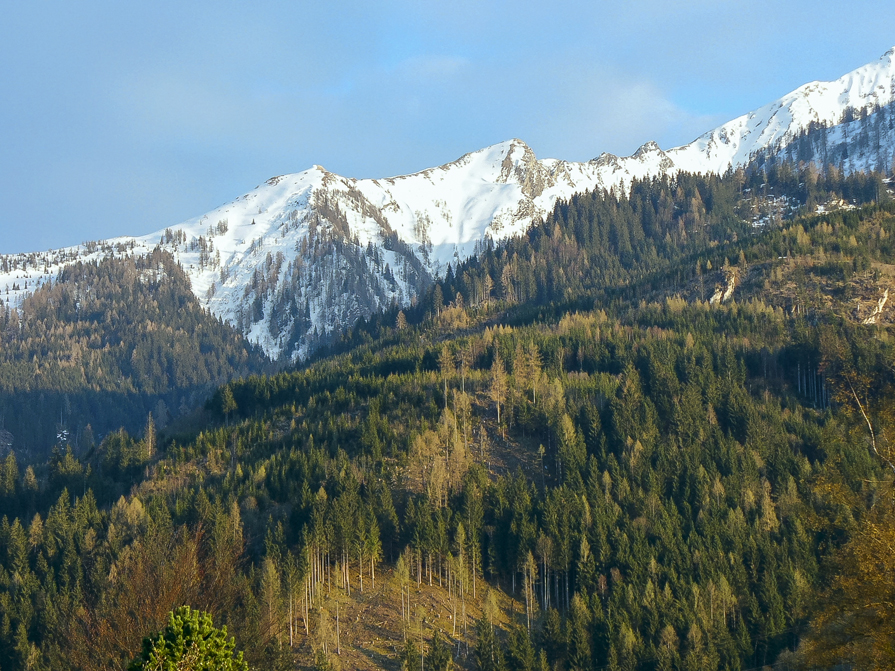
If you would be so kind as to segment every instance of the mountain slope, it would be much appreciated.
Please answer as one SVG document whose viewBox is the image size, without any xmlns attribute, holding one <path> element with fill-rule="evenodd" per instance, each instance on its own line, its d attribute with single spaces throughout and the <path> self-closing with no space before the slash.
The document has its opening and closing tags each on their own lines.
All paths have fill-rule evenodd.
<svg viewBox="0 0 895 671">
<path fill-rule="evenodd" d="M 347 351 L 274 376 L 257 375 L 221 386 L 204 414 L 166 441 L 148 428 L 137 441 L 117 431 L 80 456 L 61 449 L 22 472 L 14 453 L 0 461 L 0 663 L 3 669 L 124 670 L 146 634 L 159 630 L 169 611 L 187 602 L 224 623 L 253 668 L 273 671 L 326 666 L 391 669 L 430 650 L 425 668 L 436 669 L 434 635 L 447 641 L 458 668 L 537 668 L 796 668 L 792 655 L 828 585 L 843 584 L 835 555 L 845 539 L 866 545 L 868 523 L 892 530 L 891 481 L 885 474 L 895 436 L 891 306 L 868 288 L 888 286 L 895 274 L 895 205 L 890 201 L 755 229 L 731 208 L 750 204 L 757 185 L 810 184 L 805 166 L 792 180 L 783 168 L 762 175 L 692 176 L 637 183 L 629 198 L 601 192 L 575 196 L 522 236 L 465 261 L 426 295 L 463 296 L 451 308 L 409 310 L 403 329 L 392 322 Z M 42 289 L 26 303 L 53 328 L 32 325 L 36 342 L 49 331 L 64 333 L 71 310 L 94 310 L 63 295 L 64 281 Z M 471 278 L 501 277 L 515 263 L 513 295 L 480 307 Z M 855 175 L 815 187 L 817 203 L 833 192 L 858 202 L 876 176 Z M 143 279 L 158 279 L 158 263 L 128 269 L 129 260 L 106 260 Z M 872 623 L 844 638 L 860 645 L 881 627 Z M 124 292 L 121 304 L 152 303 L 163 291 L 133 298 Z M 868 292 L 878 312 L 851 309 Z M 864 564 L 892 565 L 891 551 Z"/>
<path fill-rule="evenodd" d="M 759 153 L 776 151 L 783 148 L 796 136 L 812 127 L 832 128 L 853 117 L 871 113 L 892 103 L 895 98 L 895 47 L 887 52 L 875 63 L 865 65 L 832 82 L 813 82 L 802 86 L 778 100 L 723 125 L 703 135 L 690 144 L 669 151 L 668 155 L 678 169 L 691 172 L 705 172 L 722 173 L 731 167 L 745 166 Z M 854 164 L 853 169 L 877 168 L 874 163 L 864 165 Z M 889 145 L 889 158 L 895 145 Z"/>
<path fill-rule="evenodd" d="M 157 250 L 149 255 L 124 259 L 107 258 L 98 263 L 78 263 L 68 266 L 53 283 L 39 288 L 15 312 L 0 307 L 0 428 L 8 432 L 12 446 L 20 456 L 43 457 L 66 431 L 74 446 L 87 450 L 97 438 L 123 427 L 136 434 L 144 427 L 151 411 L 158 427 L 203 403 L 212 389 L 230 379 L 264 371 L 270 365 L 260 351 L 202 309 L 190 291 L 189 280 L 168 254 Z"/>
<path fill-rule="evenodd" d="M 776 101 L 714 129 L 686 145 L 665 151 L 650 141 L 628 158 L 604 154 L 584 164 L 537 157 L 521 140 L 511 140 L 466 155 L 449 164 L 409 175 L 383 179 L 355 179 L 335 175 L 317 165 L 304 172 L 272 178 L 236 200 L 177 226 L 142 237 L 125 237 L 46 253 L 0 257 L 0 287 L 9 306 L 72 261 L 148 251 L 158 245 L 171 252 L 190 277 L 193 292 L 204 306 L 245 334 L 271 357 L 303 358 L 319 345 L 329 343 L 356 320 L 390 304 L 407 305 L 452 262 L 470 257 L 481 244 L 517 235 L 551 211 L 556 201 L 586 190 L 628 188 L 633 180 L 687 172 L 720 174 L 756 159 L 769 160 L 804 145 L 807 136 L 815 148 L 807 159 L 823 164 L 836 157 L 845 170 L 890 167 L 895 146 L 891 109 L 895 87 L 895 49 L 833 82 L 807 84 Z M 855 147 L 875 127 L 875 139 Z M 823 132 L 822 149 L 817 133 Z"/>
</svg>

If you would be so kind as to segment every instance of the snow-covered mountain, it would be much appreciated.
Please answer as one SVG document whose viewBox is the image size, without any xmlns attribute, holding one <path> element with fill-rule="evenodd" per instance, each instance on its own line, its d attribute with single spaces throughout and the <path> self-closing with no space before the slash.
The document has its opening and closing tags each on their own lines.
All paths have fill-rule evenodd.
<svg viewBox="0 0 895 671">
<path fill-rule="evenodd" d="M 708 132 L 687 145 L 664 151 L 649 141 L 628 158 L 604 154 L 586 163 L 537 158 L 524 142 L 514 139 L 468 154 L 451 163 L 410 175 L 381 179 L 354 179 L 333 174 L 318 165 L 300 173 L 275 177 L 233 201 L 203 215 L 149 235 L 117 238 L 43 253 L 0 256 L 0 299 L 13 308 L 38 284 L 52 279 L 63 265 L 113 254 L 145 253 L 158 245 L 172 253 L 190 275 L 193 290 L 203 305 L 260 344 L 271 357 L 303 357 L 356 320 L 390 304 L 408 305 L 451 263 L 469 256 L 484 242 L 520 234 L 551 211 L 557 200 L 590 189 L 625 189 L 635 179 L 679 172 L 723 173 L 760 157 L 764 161 L 782 155 L 823 162 L 833 160 L 848 170 L 891 167 L 895 143 L 895 55 L 895 50 L 833 82 L 808 83 L 782 98 Z"/>
</svg>

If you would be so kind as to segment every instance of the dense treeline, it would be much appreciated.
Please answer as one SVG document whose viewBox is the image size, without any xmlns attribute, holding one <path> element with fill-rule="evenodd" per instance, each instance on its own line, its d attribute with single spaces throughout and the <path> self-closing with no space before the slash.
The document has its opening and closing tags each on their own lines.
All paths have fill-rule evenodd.
<svg viewBox="0 0 895 671">
<path fill-rule="evenodd" d="M 264 370 L 265 357 L 234 331 L 201 309 L 190 290 L 187 278 L 170 256 L 157 250 L 146 257 L 107 258 L 97 263 L 77 263 L 65 268 L 54 281 L 35 290 L 18 310 L 0 308 L 0 426 L 12 434 L 14 447 L 19 454 L 45 457 L 61 432 L 65 430 L 72 445 L 84 452 L 100 437 L 123 426 L 134 434 L 142 428 L 150 411 L 161 425 L 202 403 L 214 387 L 234 377 Z"/>
<path fill-rule="evenodd" d="M 822 180 L 810 166 L 798 171 L 785 163 L 767 171 L 739 172 L 724 178 L 687 175 L 635 182 L 627 196 L 595 192 L 575 196 L 568 202 L 558 202 L 549 221 L 533 228 L 525 237 L 512 240 L 458 267 L 433 289 L 420 311 L 438 311 L 459 293 L 468 306 L 499 298 L 511 303 L 542 304 L 590 296 L 636 282 L 676 265 L 679 284 L 682 265 L 688 278 L 699 272 L 698 265 L 720 268 L 725 254 L 748 244 L 755 232 L 753 221 L 774 194 L 799 206 L 811 207 L 836 198 L 859 204 L 875 202 L 887 193 L 879 174 L 840 176 L 833 170 Z M 691 259 L 690 269 L 684 262 Z"/>
<path fill-rule="evenodd" d="M 886 205 L 802 219 L 756 232 L 741 219 L 745 175 L 716 181 L 685 177 L 678 183 L 646 185 L 635 207 L 588 194 L 560 207 L 541 232 L 486 253 L 432 290 L 454 298 L 368 325 L 351 351 L 292 372 L 241 379 L 220 387 L 209 402 L 210 426 L 159 446 L 152 421 L 130 435 L 115 431 L 82 457 L 62 446 L 45 464 L 22 469 L 11 454 L 0 467 L 0 669 L 123 668 L 139 651 L 141 638 L 164 627 L 168 613 L 184 603 L 209 612 L 233 634 L 252 668 L 292 668 L 296 661 L 326 669 L 353 648 L 376 648 L 362 660 L 408 668 L 455 663 L 486 669 L 745 669 L 791 656 L 815 611 L 815 595 L 831 580 L 830 553 L 854 536 L 891 479 L 875 449 L 890 427 L 892 342 L 884 325 L 856 325 L 854 315 L 832 312 L 812 294 L 787 293 L 787 282 L 800 272 L 840 285 L 886 273 L 895 218 Z M 389 603 L 395 618 L 376 625 L 388 644 L 347 638 L 343 608 L 368 594 Z M 709 302 L 695 260 L 746 277 L 732 300 Z M 654 230 L 646 224 L 665 195 L 687 186 L 706 206 L 698 225 L 671 199 L 672 216 Z M 531 295 L 521 281 L 510 296 L 486 289 L 512 262 L 511 247 L 535 280 Z M 440 619 L 421 611 L 428 590 L 438 587 Z M 839 275 L 823 270 L 830 259 L 850 272 Z M 539 267 L 542 252 L 561 265 Z M 748 293 L 771 289 L 768 302 Z M 636 288 L 643 300 L 619 299 Z"/>
<path fill-rule="evenodd" d="M 493 302 L 521 306 L 527 318 L 551 305 L 561 310 L 580 309 L 620 301 L 639 301 L 658 288 L 663 292 L 687 294 L 690 299 L 709 300 L 718 271 L 758 243 L 749 260 L 771 261 L 769 242 L 782 257 L 790 248 L 779 244 L 782 231 L 797 217 L 805 217 L 822 205 L 835 210 L 822 216 L 854 224 L 858 215 L 853 209 L 869 204 L 891 211 L 891 197 L 882 173 L 844 173 L 832 167 L 821 173 L 811 164 L 798 167 L 783 163 L 735 172 L 724 177 L 685 174 L 634 182 L 628 194 L 599 191 L 584 193 L 557 203 L 551 216 L 521 236 L 482 251 L 478 256 L 451 268 L 443 280 L 435 283 L 416 307 L 401 311 L 408 323 L 418 323 L 453 306 L 480 307 Z M 324 355 L 375 339 L 395 324 L 398 307 L 359 322 L 343 340 L 342 347 L 323 351 Z M 846 243 L 845 256 L 852 259 Z M 889 254 L 888 245 L 879 252 Z"/>
</svg>

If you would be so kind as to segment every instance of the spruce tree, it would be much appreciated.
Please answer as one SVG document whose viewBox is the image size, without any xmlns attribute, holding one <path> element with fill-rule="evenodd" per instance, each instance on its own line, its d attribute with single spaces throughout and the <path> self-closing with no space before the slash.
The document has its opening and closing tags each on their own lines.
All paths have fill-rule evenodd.
<svg viewBox="0 0 895 671">
<path fill-rule="evenodd" d="M 228 639 L 226 627 L 215 628 L 210 614 L 182 606 L 170 614 L 168 625 L 155 636 L 144 638 L 141 655 L 129 665 L 128 671 L 149 671 L 149 669 L 163 671 L 248 671 L 248 665 L 243 659 L 242 652 L 235 652 L 235 639 Z"/>
<path fill-rule="evenodd" d="M 449 646 L 436 629 L 433 638 L 430 650 L 426 658 L 426 668 L 435 671 L 450 671 L 453 667 L 453 661 Z"/>
</svg>

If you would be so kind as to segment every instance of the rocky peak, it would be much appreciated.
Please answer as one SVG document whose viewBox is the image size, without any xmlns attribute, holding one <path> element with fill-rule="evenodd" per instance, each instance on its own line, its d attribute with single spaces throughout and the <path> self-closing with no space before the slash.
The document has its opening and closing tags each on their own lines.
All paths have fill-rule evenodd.
<svg viewBox="0 0 895 671">
<path fill-rule="evenodd" d="M 619 158 L 617 155 L 607 152 L 602 152 L 600 155 L 590 160 L 589 163 L 596 167 L 606 167 L 615 168 L 619 167 Z"/>
<path fill-rule="evenodd" d="M 655 141 L 649 141 L 639 147 L 633 155 L 633 158 L 640 159 L 644 158 L 646 155 L 650 154 L 659 153 L 664 155 L 664 153 Z"/>
</svg>

